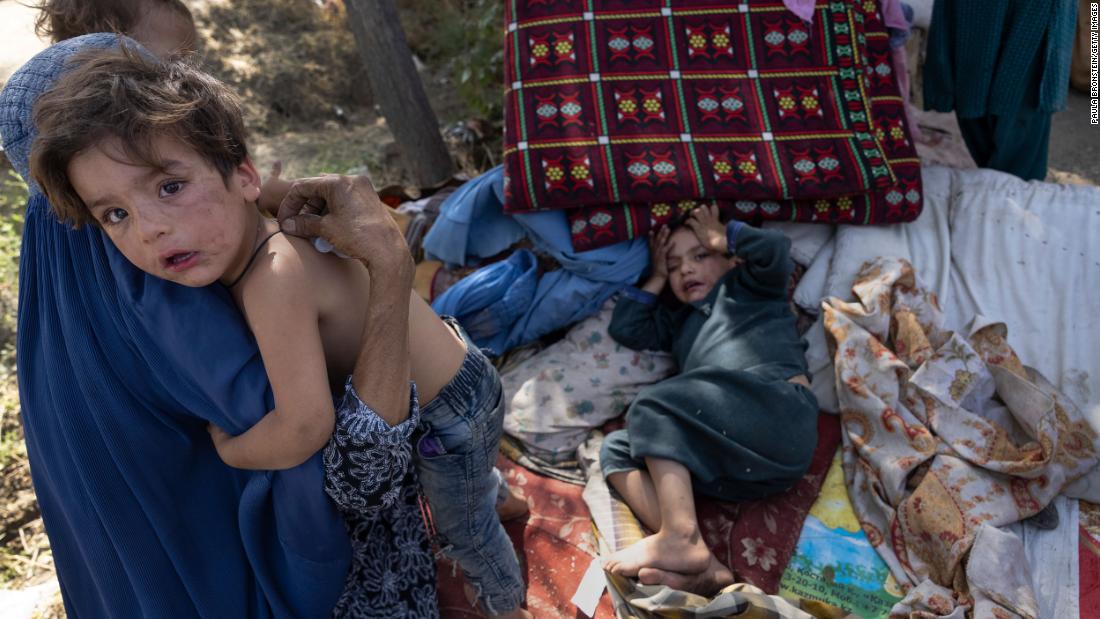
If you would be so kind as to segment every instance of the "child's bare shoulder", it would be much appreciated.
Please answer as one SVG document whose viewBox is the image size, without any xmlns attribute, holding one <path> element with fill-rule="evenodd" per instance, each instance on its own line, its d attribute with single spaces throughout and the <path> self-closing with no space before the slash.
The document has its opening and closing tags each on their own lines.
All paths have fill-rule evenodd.
<svg viewBox="0 0 1100 619">
<path fill-rule="evenodd" d="M 300 311 L 311 307 L 316 313 L 324 313 L 324 308 L 333 306 L 333 295 L 342 295 L 362 286 L 369 286 L 365 269 L 357 261 L 347 260 L 330 253 L 322 253 L 315 248 L 311 240 L 279 233 L 271 238 L 252 266 L 251 271 L 242 283 L 241 300 L 246 309 L 251 306 L 287 308 L 296 305 Z"/>
<path fill-rule="evenodd" d="M 318 288 L 332 275 L 333 265 L 322 259 L 322 255 L 314 249 L 309 240 L 278 233 L 269 239 L 259 253 L 242 281 L 241 295 L 244 301 L 267 299 L 272 296 L 281 297 L 286 301 L 292 300 L 288 295 L 307 295 Z"/>
</svg>

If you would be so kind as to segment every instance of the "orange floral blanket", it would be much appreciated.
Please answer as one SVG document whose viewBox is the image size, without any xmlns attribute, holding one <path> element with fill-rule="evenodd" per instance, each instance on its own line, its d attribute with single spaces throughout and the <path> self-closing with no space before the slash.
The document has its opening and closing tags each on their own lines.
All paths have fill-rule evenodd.
<svg viewBox="0 0 1100 619">
<path fill-rule="evenodd" d="M 1097 436 L 1077 407 L 1036 371 L 1024 366 L 1008 344 L 1006 326 L 976 317 L 964 334 L 947 330 L 936 297 L 921 286 L 907 260 L 881 258 L 864 265 L 852 288 L 857 300 L 848 304 L 832 297 L 823 303 L 824 323 L 834 357 L 841 416 L 845 476 L 854 508 L 868 537 L 908 594 L 895 608 L 891 616 L 952 617 L 1037 617 L 1027 562 L 1019 538 L 998 528 L 1036 514 L 1070 483 L 1097 464 Z"/>
</svg>

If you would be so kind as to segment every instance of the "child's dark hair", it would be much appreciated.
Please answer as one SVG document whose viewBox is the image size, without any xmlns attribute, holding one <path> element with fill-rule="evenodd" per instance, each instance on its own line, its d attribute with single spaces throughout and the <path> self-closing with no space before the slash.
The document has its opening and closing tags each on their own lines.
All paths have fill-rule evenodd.
<svg viewBox="0 0 1100 619">
<path fill-rule="evenodd" d="M 184 60 L 161 61 L 121 45 L 118 49 L 96 50 L 76 55 L 70 61 L 74 66 L 40 97 L 34 108 L 34 121 L 39 133 L 33 144 L 30 159 L 31 174 L 48 198 L 58 218 L 78 226 L 90 220 L 90 213 L 68 179 L 68 167 L 73 158 L 87 149 L 110 139 L 118 139 L 129 160 L 157 169 L 164 168 L 152 142 L 158 137 L 171 136 L 192 148 L 227 181 L 232 171 L 248 157 L 244 127 L 238 99 L 227 86 Z"/>
<path fill-rule="evenodd" d="M 44 0 L 36 6 L 40 11 L 35 21 L 35 31 L 38 36 L 57 42 L 85 34 L 99 32 L 130 33 L 141 17 L 142 3 L 134 0 Z M 158 3 L 177 12 L 189 21 L 194 21 L 191 12 L 181 0 L 145 0 L 149 4 Z"/>
</svg>

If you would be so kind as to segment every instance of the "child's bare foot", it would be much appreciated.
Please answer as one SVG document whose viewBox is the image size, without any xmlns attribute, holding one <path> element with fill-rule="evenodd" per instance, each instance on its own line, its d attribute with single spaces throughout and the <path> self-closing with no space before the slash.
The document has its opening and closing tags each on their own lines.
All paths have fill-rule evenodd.
<svg viewBox="0 0 1100 619">
<path fill-rule="evenodd" d="M 693 526 L 681 530 L 666 528 L 610 556 L 605 563 L 605 568 L 610 572 L 625 576 L 635 577 L 641 569 L 646 567 L 687 574 L 698 574 L 706 569 L 712 556 L 705 544 L 697 527 Z"/>
<path fill-rule="evenodd" d="M 638 579 L 642 584 L 653 585 L 665 585 L 674 589 L 690 592 L 709 597 L 735 581 L 734 575 L 731 570 L 718 561 L 712 554 L 708 566 L 703 572 L 695 574 L 687 574 L 652 568 L 644 568 L 638 571 Z"/>
<path fill-rule="evenodd" d="M 501 521 L 506 521 L 521 517 L 526 514 L 529 510 L 526 500 L 510 489 L 509 488 L 507 497 L 504 501 L 497 503 L 496 510 Z"/>
</svg>

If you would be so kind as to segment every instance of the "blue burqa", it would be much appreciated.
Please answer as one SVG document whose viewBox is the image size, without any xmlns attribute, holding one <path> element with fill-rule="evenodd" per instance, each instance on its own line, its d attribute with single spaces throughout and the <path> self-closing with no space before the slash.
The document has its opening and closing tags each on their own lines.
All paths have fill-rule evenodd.
<svg viewBox="0 0 1100 619">
<path fill-rule="evenodd" d="M 55 81 L 68 57 L 78 50 L 119 45 L 118 36 L 97 34 L 62 42 L 38 54 L 13 76 L 0 96 L 0 129 L 6 154 L 31 187 L 21 254 L 17 352 L 22 415 L 33 480 L 69 617 L 327 617 L 342 590 L 350 561 L 350 545 L 343 523 L 324 493 L 319 455 L 292 471 L 254 472 L 232 469 L 220 462 L 205 428 L 210 421 L 236 434 L 253 425 L 274 403 L 257 347 L 227 291 L 218 285 L 196 290 L 160 280 L 133 267 L 94 225 L 75 231 L 54 219 L 46 199 L 28 177 L 28 156 L 35 133 L 30 112 L 39 94 Z"/>
</svg>

